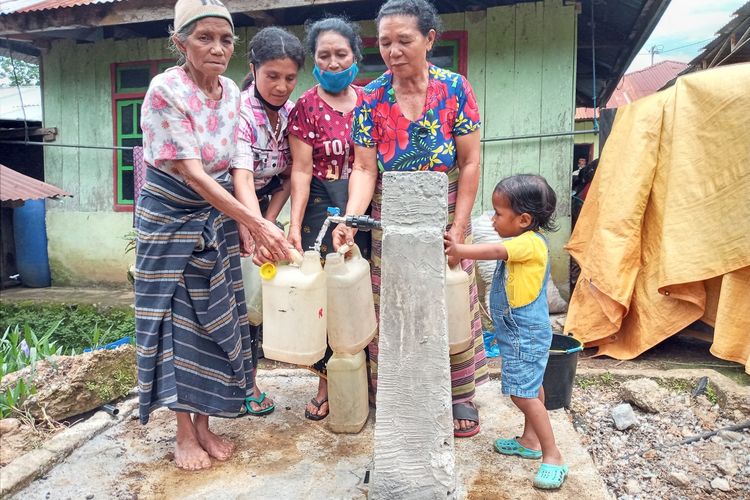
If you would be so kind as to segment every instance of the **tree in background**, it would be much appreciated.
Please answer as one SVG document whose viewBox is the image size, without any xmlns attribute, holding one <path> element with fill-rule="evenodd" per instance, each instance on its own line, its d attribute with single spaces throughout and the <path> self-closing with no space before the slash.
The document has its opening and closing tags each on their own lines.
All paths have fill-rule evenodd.
<svg viewBox="0 0 750 500">
<path fill-rule="evenodd" d="M 8 57 L 0 57 L 0 87 L 6 87 L 18 85 L 23 86 L 34 86 L 40 84 L 39 71 L 39 65 L 30 63 L 17 59 L 12 60 Z"/>
</svg>

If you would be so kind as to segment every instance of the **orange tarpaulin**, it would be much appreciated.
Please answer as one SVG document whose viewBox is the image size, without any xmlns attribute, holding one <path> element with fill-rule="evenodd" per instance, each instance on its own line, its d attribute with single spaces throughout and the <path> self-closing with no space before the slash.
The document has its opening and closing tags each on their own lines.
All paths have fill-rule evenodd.
<svg viewBox="0 0 750 500">
<path fill-rule="evenodd" d="M 700 72 L 679 78 L 673 87 L 618 109 L 612 132 L 601 155 L 598 170 L 567 248 L 581 266 L 580 278 L 572 295 L 565 330 L 587 344 L 599 346 L 598 353 L 620 359 L 631 359 L 701 318 L 715 326 L 711 352 L 717 357 L 743 364 L 750 374 L 750 64 L 740 64 Z"/>
</svg>

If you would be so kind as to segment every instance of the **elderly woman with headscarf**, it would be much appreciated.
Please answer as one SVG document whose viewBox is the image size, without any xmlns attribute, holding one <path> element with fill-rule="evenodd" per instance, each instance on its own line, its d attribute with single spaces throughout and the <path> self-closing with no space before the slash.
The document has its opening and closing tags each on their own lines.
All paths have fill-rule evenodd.
<svg viewBox="0 0 750 500">
<path fill-rule="evenodd" d="M 243 241 L 253 241 L 264 248 L 272 260 L 288 258 L 284 236 L 276 226 L 235 199 L 229 170 L 235 152 L 240 110 L 240 89 L 223 75 L 235 46 L 234 26 L 229 12 L 220 1 L 180 0 L 175 5 L 174 31 L 171 38 L 181 57 L 180 64 L 153 78 L 142 107 L 144 158 L 149 168 L 136 210 L 137 250 L 135 289 L 137 357 L 141 423 L 146 423 L 152 410 L 163 405 L 176 413 L 175 464 L 180 468 L 194 470 L 210 467 L 211 459 L 228 460 L 235 446 L 209 430 L 209 416 L 235 417 L 248 409 L 250 399 L 259 395 L 254 383 L 257 333 L 248 323 L 241 276 L 239 231 L 246 232 Z"/>
</svg>

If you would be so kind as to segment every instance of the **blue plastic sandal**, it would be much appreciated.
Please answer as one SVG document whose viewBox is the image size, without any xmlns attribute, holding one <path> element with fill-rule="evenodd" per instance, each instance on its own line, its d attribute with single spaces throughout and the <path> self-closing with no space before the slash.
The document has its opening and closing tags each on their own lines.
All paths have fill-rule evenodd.
<svg viewBox="0 0 750 500">
<path fill-rule="evenodd" d="M 561 487 L 567 476 L 569 469 L 567 465 L 557 465 L 542 463 L 537 473 L 533 483 L 534 487 L 547 490 L 557 489 Z"/>
<path fill-rule="evenodd" d="M 516 455 L 522 458 L 529 459 L 538 459 L 542 458 L 542 452 L 539 450 L 535 450 L 524 447 L 518 442 L 517 438 L 505 439 L 501 438 L 496 440 L 494 444 L 495 449 L 498 453 L 509 456 Z"/>
</svg>

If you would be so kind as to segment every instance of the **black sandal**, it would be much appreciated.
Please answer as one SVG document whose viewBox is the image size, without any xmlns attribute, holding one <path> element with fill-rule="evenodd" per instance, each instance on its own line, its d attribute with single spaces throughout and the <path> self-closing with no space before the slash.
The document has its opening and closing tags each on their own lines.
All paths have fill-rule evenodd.
<svg viewBox="0 0 750 500">
<path fill-rule="evenodd" d="M 476 435 L 480 430 L 479 416 L 477 408 L 470 402 L 466 402 L 452 405 L 453 419 L 458 420 L 468 420 L 474 422 L 477 424 L 467 429 L 454 429 L 454 436 L 458 438 L 467 438 Z"/>
<path fill-rule="evenodd" d="M 327 417 L 330 410 L 330 406 L 328 411 L 323 415 L 310 413 L 309 410 L 305 409 L 305 417 L 310 420 L 317 421 L 321 420 Z M 311 398 L 310 403 L 314 406 L 319 410 L 322 405 L 328 402 L 327 398 L 320 402 L 318 402 L 316 398 Z"/>
</svg>

